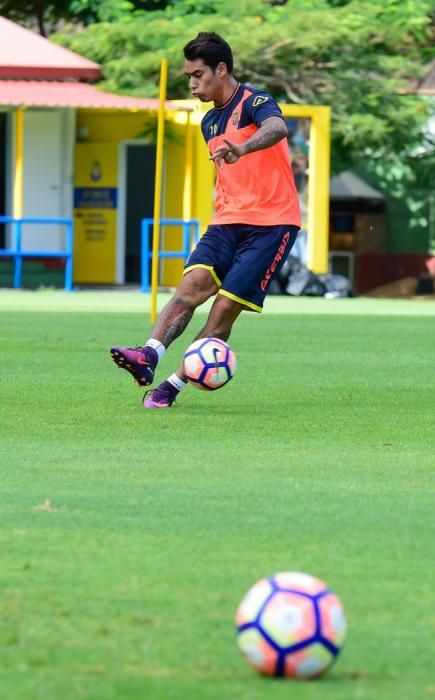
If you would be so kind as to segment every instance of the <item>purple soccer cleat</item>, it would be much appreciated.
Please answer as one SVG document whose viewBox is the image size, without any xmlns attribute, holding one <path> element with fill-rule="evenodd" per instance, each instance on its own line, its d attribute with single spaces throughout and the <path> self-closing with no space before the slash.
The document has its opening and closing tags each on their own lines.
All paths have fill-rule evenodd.
<svg viewBox="0 0 435 700">
<path fill-rule="evenodd" d="M 117 366 L 128 371 L 133 377 L 137 384 L 142 387 L 151 385 L 153 381 L 155 369 L 158 361 L 158 356 L 156 351 L 152 348 L 147 346 L 143 347 L 139 346 L 135 348 L 125 348 L 118 346 L 113 346 L 110 351 L 111 357 Z"/>
<path fill-rule="evenodd" d="M 164 409 L 172 406 L 179 392 L 170 382 L 165 381 L 154 389 L 146 393 L 143 400 L 143 407 L 149 409 Z"/>
</svg>

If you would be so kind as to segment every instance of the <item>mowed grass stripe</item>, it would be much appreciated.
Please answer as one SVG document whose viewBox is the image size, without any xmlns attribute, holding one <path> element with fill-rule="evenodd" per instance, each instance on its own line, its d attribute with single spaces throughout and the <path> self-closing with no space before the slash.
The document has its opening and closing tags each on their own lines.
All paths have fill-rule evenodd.
<svg viewBox="0 0 435 700">
<path fill-rule="evenodd" d="M 238 372 L 227 388 L 211 394 L 187 388 L 174 411 L 147 413 L 141 407 L 141 392 L 109 360 L 108 347 L 114 342 L 136 344 L 148 336 L 149 321 L 135 313 L 121 313 L 123 294 L 116 295 L 116 313 L 90 310 L 84 301 L 82 310 L 59 311 L 62 294 L 40 294 L 44 309 L 4 311 L 1 321 L 1 540 L 0 693 L 4 698 L 152 698 L 235 699 L 283 697 L 334 699 L 431 697 L 434 587 L 434 400 L 433 371 L 434 323 L 429 312 L 410 314 L 408 301 L 401 316 L 395 303 L 393 316 L 362 311 L 362 300 L 355 300 L 356 313 L 335 303 L 335 313 L 314 313 L 304 299 L 303 313 L 285 312 L 242 316 L 230 340 L 238 356 Z M 349 642 L 335 669 L 322 683 L 290 684 L 258 678 L 239 656 L 234 640 L 233 617 L 241 596 L 256 579 L 283 569 L 308 571 L 325 579 L 343 599 L 349 620 Z M 201 316 L 165 356 L 157 379 L 165 378 L 176 367 L 183 350 L 204 321 Z M 45 311 L 50 298 L 56 310 Z"/>
</svg>

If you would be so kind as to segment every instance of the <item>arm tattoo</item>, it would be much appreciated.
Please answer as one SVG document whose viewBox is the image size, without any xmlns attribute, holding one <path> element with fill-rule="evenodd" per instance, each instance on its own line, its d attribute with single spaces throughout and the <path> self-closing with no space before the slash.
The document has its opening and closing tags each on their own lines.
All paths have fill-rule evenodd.
<svg viewBox="0 0 435 700">
<path fill-rule="evenodd" d="M 242 144 L 246 154 L 267 148 L 277 143 L 288 135 L 288 130 L 284 120 L 280 117 L 275 117 L 273 116 L 266 119 L 256 133 L 248 139 Z"/>
</svg>

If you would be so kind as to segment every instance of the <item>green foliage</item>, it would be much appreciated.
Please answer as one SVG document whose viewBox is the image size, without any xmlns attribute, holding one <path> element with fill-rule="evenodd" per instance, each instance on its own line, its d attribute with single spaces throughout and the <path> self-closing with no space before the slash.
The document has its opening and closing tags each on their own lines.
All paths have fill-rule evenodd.
<svg viewBox="0 0 435 700">
<path fill-rule="evenodd" d="M 168 56 L 170 64 L 169 97 L 187 96 L 188 92 L 182 71 L 182 46 L 200 30 L 212 29 L 222 33 L 233 46 L 235 54 L 235 73 L 240 79 L 265 87 L 279 99 L 297 103 L 331 104 L 334 115 L 334 154 L 339 168 L 366 152 L 366 147 L 397 151 L 420 135 L 421 125 L 426 121 L 426 110 L 415 97 L 404 97 L 401 93 L 411 80 L 423 73 L 422 56 L 429 57 L 433 28 L 430 17 L 431 1 L 391 0 L 384 2 L 352 0 L 343 6 L 333 7 L 325 0 L 295 0 L 280 6 L 272 6 L 263 0 L 241 0 L 235 5 L 231 0 L 174 0 L 165 10 L 150 12 L 134 17 L 130 13 L 117 22 L 102 21 L 81 32 L 64 32 L 55 39 L 103 64 L 105 80 L 103 87 L 136 95 L 155 96 L 158 92 L 159 63 L 163 55 Z M 106 14 L 112 5 L 121 8 L 118 0 L 104 3 Z"/>
<path fill-rule="evenodd" d="M 61 20 L 66 20 L 75 25 L 88 25 L 99 21 L 116 22 L 127 22 L 141 14 L 164 9 L 172 4 L 170 0 L 19 0 L 0 0 L 0 11 L 1 15 L 13 21 L 30 26 L 37 24 L 40 34 L 46 36 L 53 32 Z"/>
<path fill-rule="evenodd" d="M 65 30 L 56 40 L 102 64 L 104 72 L 102 87 L 114 91 L 141 96 L 157 96 L 160 62 L 163 55 L 169 58 L 168 98 L 188 97 L 188 88 L 183 74 L 182 46 L 200 31 L 214 30 L 222 34 L 233 47 L 235 56 L 235 74 L 240 80 L 266 88 L 277 98 L 286 102 L 330 105 L 332 109 L 332 163 L 335 173 L 366 160 L 375 177 L 380 177 L 379 186 L 391 187 L 396 197 L 403 197 L 404 188 L 415 187 L 420 193 L 430 179 L 434 148 L 423 132 L 430 113 L 430 103 L 409 93 L 409 85 L 424 74 L 427 64 L 435 55 L 434 7 L 432 0 L 351 0 L 344 2 L 329 0 L 294 0 L 278 4 L 263 0 L 174 0 L 165 7 L 152 12 L 126 13 L 116 21 L 99 21 L 81 32 Z M 119 9 L 122 4 L 117 0 L 105 4 L 105 13 L 113 5 Z"/>
<path fill-rule="evenodd" d="M 13 21 L 31 26 L 36 24 L 41 35 L 46 36 L 49 32 L 49 27 L 62 19 L 68 18 L 72 16 L 70 8 L 70 0 L 46 0 L 42 3 L 41 0 L 0 0 L 0 15 Z"/>
</svg>

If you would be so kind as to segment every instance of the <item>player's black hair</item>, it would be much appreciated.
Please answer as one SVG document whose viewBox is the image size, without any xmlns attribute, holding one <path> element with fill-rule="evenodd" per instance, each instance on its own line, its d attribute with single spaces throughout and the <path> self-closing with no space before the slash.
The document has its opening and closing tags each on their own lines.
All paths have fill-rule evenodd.
<svg viewBox="0 0 435 700">
<path fill-rule="evenodd" d="M 185 59 L 191 61 L 200 59 L 215 72 L 217 65 L 221 62 L 225 63 L 229 74 L 232 74 L 233 68 L 233 56 L 231 48 L 227 42 L 215 32 L 200 32 L 195 39 L 188 42 L 183 49 Z"/>
</svg>

